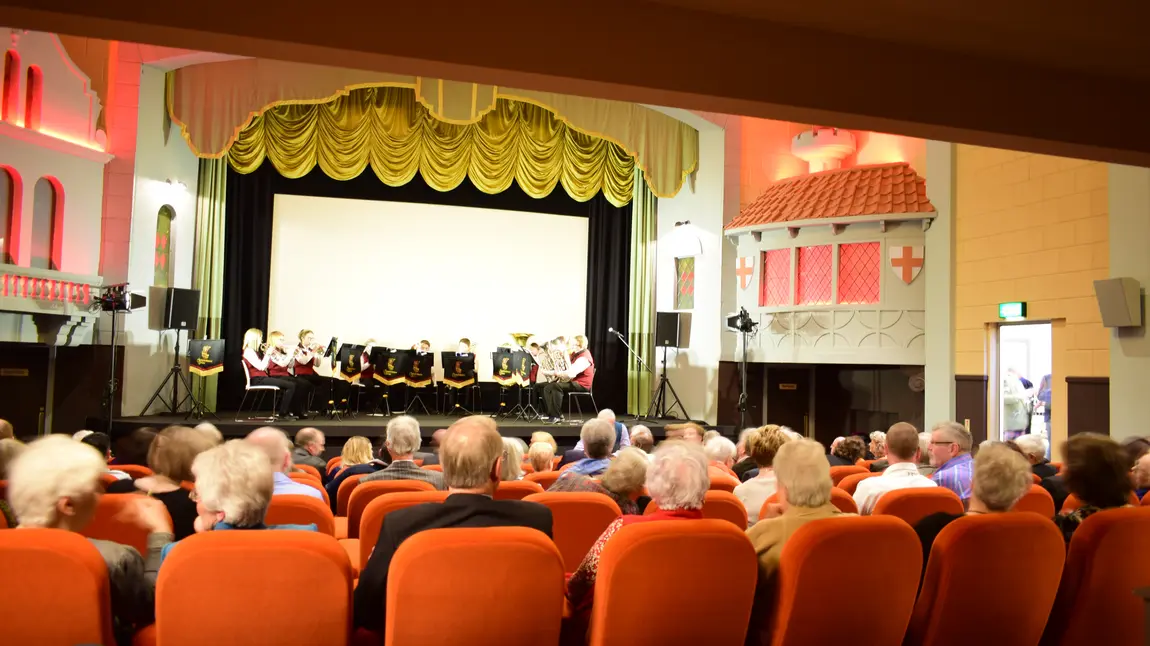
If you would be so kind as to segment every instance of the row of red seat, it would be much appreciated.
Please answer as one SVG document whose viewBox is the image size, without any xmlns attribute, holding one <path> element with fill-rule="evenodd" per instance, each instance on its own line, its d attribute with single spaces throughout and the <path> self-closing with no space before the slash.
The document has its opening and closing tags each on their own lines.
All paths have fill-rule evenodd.
<svg viewBox="0 0 1150 646">
<path fill-rule="evenodd" d="M 1150 508 L 1125 508 L 1095 513 L 1075 534 L 1068 554 L 1054 525 L 1033 514 L 967 516 L 949 525 L 937 538 L 917 597 L 922 563 L 918 540 L 907 524 L 890 516 L 830 519 L 804 525 L 789 540 L 779 565 L 777 601 L 769 613 L 773 646 L 842 643 L 968 646 L 972 643 L 1034 645 L 1053 646 L 1087 645 L 1133 646 L 1142 644 L 1141 602 L 1131 591 L 1150 579 L 1150 557 L 1142 547 L 1150 528 Z M 379 638 L 350 631 L 353 570 L 333 537 L 308 532 L 211 532 L 188 537 L 163 565 L 156 590 L 157 623 L 137 636 L 137 645 L 274 643 L 287 646 L 319 644 L 341 645 Z M 558 546 L 533 530 L 518 528 L 428 530 L 405 541 L 392 561 L 387 600 L 386 644 L 432 646 L 463 643 L 536 646 L 559 643 L 566 566 Z M 676 643 L 741 644 L 751 616 L 757 572 L 756 556 L 744 533 L 728 521 L 702 520 L 629 525 L 618 532 L 602 552 L 590 621 L 590 643 L 596 646 Z M 111 643 L 107 578 L 96 548 L 78 536 L 58 530 L 0 531 L 0 584 L 6 591 L 4 634 L 11 643 L 67 644 Z M 828 608 L 827 593 L 842 586 L 842 555 L 861 553 L 882 566 L 861 594 Z"/>
</svg>

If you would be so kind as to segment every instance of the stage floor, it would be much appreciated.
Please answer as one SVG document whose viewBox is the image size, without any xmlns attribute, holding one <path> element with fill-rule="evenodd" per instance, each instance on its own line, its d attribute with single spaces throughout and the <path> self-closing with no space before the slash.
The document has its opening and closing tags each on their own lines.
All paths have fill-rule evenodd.
<svg viewBox="0 0 1150 646">
<path fill-rule="evenodd" d="M 389 417 L 361 415 L 334 420 L 322 415 L 302 421 L 283 421 L 272 424 L 262 420 L 235 421 L 235 412 L 218 414 L 218 420 L 210 414 L 201 420 L 193 419 L 187 420 L 181 415 L 156 415 L 116 418 L 112 426 L 113 435 L 118 436 L 140 427 L 162 428 L 173 425 L 194 425 L 201 422 L 211 422 L 228 438 L 240 437 L 257 428 L 270 425 L 283 429 L 290 435 L 304 427 L 316 427 L 332 438 L 344 438 L 359 435 L 375 440 L 382 436 Z M 587 418 L 552 424 L 538 420 L 518 420 L 511 418 L 495 418 L 503 436 L 527 438 L 535 431 L 548 431 L 558 440 L 578 438 L 582 424 Z M 435 430 L 448 427 L 459 416 L 427 415 L 413 415 L 420 423 L 422 437 L 429 438 Z M 621 421 L 629 428 L 637 424 L 645 425 L 651 430 L 657 441 L 665 436 L 665 425 L 679 423 L 683 420 L 639 420 L 633 417 L 621 417 Z M 734 427 L 709 427 L 729 436 L 734 433 Z"/>
</svg>

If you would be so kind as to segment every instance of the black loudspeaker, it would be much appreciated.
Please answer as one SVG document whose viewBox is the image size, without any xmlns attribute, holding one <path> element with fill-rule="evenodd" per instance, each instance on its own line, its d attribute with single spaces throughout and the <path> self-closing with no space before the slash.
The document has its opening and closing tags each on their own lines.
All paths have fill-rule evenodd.
<svg viewBox="0 0 1150 646">
<path fill-rule="evenodd" d="M 197 326 L 200 295 L 199 290 L 178 288 L 151 287 L 150 292 L 149 328 L 155 330 L 168 330 L 173 329 L 194 331 Z"/>
<path fill-rule="evenodd" d="M 679 312 L 657 312 L 656 319 L 656 346 L 683 349 L 689 348 L 691 314 Z"/>
</svg>

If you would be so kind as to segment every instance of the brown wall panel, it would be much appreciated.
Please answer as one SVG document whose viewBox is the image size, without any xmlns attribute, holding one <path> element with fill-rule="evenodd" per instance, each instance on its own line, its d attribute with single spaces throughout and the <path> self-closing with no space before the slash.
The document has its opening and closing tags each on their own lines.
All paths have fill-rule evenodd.
<svg viewBox="0 0 1150 646">
<path fill-rule="evenodd" d="M 1109 377 L 1066 377 L 1067 389 L 1067 435 L 1071 436 L 1078 433 L 1091 432 L 1109 435 L 1110 423 L 1109 396 Z"/>
<path fill-rule="evenodd" d="M 976 446 L 987 438 L 987 385 L 988 377 L 984 375 L 956 375 L 956 422 L 963 423 L 969 419 L 969 429 L 972 435 L 973 441 Z"/>
</svg>

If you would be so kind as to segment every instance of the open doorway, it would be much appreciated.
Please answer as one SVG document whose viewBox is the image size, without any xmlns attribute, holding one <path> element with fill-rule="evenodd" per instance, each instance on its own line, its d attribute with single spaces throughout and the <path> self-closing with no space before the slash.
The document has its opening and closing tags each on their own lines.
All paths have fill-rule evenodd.
<svg viewBox="0 0 1150 646">
<path fill-rule="evenodd" d="M 1058 402 L 1051 402 L 1052 366 L 1052 332 L 1050 323 L 1028 323 L 1024 324 L 1003 324 L 999 330 L 998 374 L 1000 381 L 998 438 L 1005 441 L 1026 433 L 1034 433 L 1050 439 L 1050 408 Z"/>
</svg>

